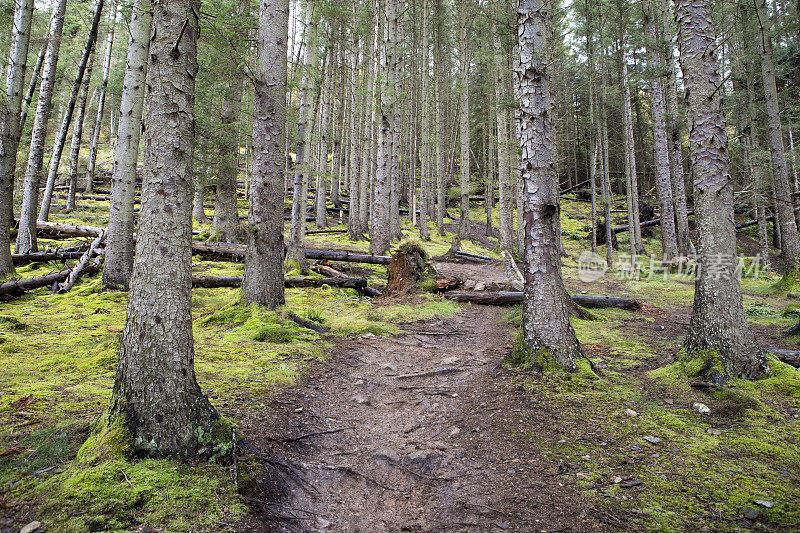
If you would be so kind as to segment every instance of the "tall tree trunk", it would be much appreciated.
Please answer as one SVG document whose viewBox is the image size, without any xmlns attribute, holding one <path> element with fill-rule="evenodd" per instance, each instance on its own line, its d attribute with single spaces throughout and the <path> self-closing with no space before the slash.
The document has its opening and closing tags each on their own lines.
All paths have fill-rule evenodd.
<svg viewBox="0 0 800 533">
<path fill-rule="evenodd" d="M 293 188 L 292 216 L 287 259 L 296 263 L 304 270 L 307 264 L 303 251 L 305 239 L 308 182 L 313 160 L 311 141 L 313 134 L 319 88 L 319 71 L 318 29 L 319 17 L 316 1 L 309 1 L 306 6 L 306 42 L 302 87 L 300 99 L 300 116 L 298 122 L 298 144 L 296 152 L 296 164 Z"/>
<path fill-rule="evenodd" d="M 795 221 L 783 140 L 782 126 L 780 117 L 771 39 L 771 22 L 767 11 L 766 0 L 757 0 L 757 17 L 760 29 L 759 42 L 759 52 L 761 56 L 762 75 L 765 97 L 768 132 L 775 187 L 775 198 L 777 207 L 776 218 L 780 225 L 781 247 L 785 268 L 784 278 L 785 286 L 788 290 L 798 282 L 798 263 L 800 259 L 800 239 L 797 225 Z"/>
<path fill-rule="evenodd" d="M 674 34 L 670 21 L 669 0 L 662 0 L 664 11 L 662 15 L 663 29 L 665 36 L 664 43 L 665 49 L 663 54 L 666 61 L 666 82 L 664 89 L 666 94 L 667 114 L 666 124 L 669 136 L 670 173 L 674 203 L 674 209 L 676 220 L 676 233 L 679 255 L 684 258 L 694 254 L 694 248 L 692 244 L 689 231 L 687 197 L 684 174 L 682 142 L 680 132 L 681 117 L 678 104 L 676 67 L 671 39 Z"/>
<path fill-rule="evenodd" d="M 613 266 L 613 249 L 615 245 L 614 240 L 615 235 L 612 229 L 612 221 L 611 212 L 613 200 L 610 177 L 609 148 L 607 116 L 605 108 L 605 83 L 603 89 L 603 102 L 601 105 L 601 119 L 598 125 L 598 135 L 600 136 L 602 148 L 602 173 L 601 178 L 602 198 L 605 226 L 606 248 L 606 262 L 608 267 Z"/>
<path fill-rule="evenodd" d="M 520 104 L 517 126 L 521 137 L 524 197 L 525 245 L 523 256 L 525 281 L 522 328 L 525 347 L 543 368 L 553 366 L 574 372 L 583 352 L 570 322 L 570 300 L 561 277 L 558 226 L 556 222 L 560 214 L 559 186 L 553 159 L 554 138 L 549 63 L 549 46 L 552 36 L 550 0 L 520 0 L 518 7 L 519 62 L 515 69 L 515 87 Z"/>
<path fill-rule="evenodd" d="M 420 212 L 417 222 L 420 233 L 420 238 L 424 241 L 430 241 L 430 233 L 428 223 L 428 218 L 431 211 L 429 204 L 430 195 L 431 171 L 435 166 L 432 160 L 431 140 L 432 130 L 432 124 L 430 96 L 434 89 L 431 85 L 429 73 L 430 65 L 429 20 L 429 5 L 427 0 L 422 1 L 421 31 L 422 62 L 420 71 L 421 79 L 421 91 L 422 95 L 420 107 L 421 137 L 421 160 L 419 208 Z"/>
<path fill-rule="evenodd" d="M 53 7 L 48 38 L 48 46 L 45 58 L 45 62 L 31 137 L 31 141 L 23 188 L 23 201 L 20 216 L 20 229 L 17 236 L 16 245 L 16 253 L 28 253 L 37 251 L 36 226 L 36 219 L 38 204 L 38 192 L 42 169 L 46 134 L 50 114 L 63 26 L 66 0 L 57 0 Z"/>
<path fill-rule="evenodd" d="M 108 230 L 102 280 L 105 288 L 126 290 L 129 286 L 134 259 L 134 243 L 133 239 L 135 219 L 134 208 L 139 148 L 146 83 L 152 22 L 152 8 L 149 0 L 136 0 L 133 6 L 129 26 L 130 34 L 118 125 L 118 141 L 115 150 L 111 189 Z"/>
<path fill-rule="evenodd" d="M 77 108 L 77 114 L 74 122 L 70 153 L 68 170 L 67 174 L 69 187 L 66 205 L 66 212 L 70 212 L 75 209 L 76 204 L 75 199 L 77 188 L 79 165 L 79 158 L 88 97 L 88 93 L 93 66 L 94 52 L 89 58 L 80 91 L 78 95 Z M 49 196 L 45 194 L 45 200 Z"/>
<path fill-rule="evenodd" d="M 15 272 L 10 251 L 10 224 L 13 218 L 13 189 L 19 140 L 21 133 L 21 108 L 30 37 L 34 6 L 34 0 L 17 0 L 15 4 L 12 40 L 10 47 L 8 71 L 4 96 L 0 101 L 0 165 L 0 277 Z"/>
<path fill-rule="evenodd" d="M 460 192 L 460 215 L 458 230 L 458 239 L 466 238 L 469 226 L 470 163 L 469 86 L 469 55 L 467 33 L 467 9 L 465 0 L 458 2 L 459 8 L 459 98 L 459 135 L 460 149 L 459 164 L 460 174 L 459 178 Z"/>
<path fill-rule="evenodd" d="M 746 321 L 737 269 L 732 187 L 728 155 L 728 143 L 721 95 L 717 88 L 722 82 L 715 45 L 716 39 L 710 8 L 706 0 L 676 0 L 676 13 L 679 29 L 680 58 L 684 79 L 689 131 L 689 142 L 694 181 L 695 219 L 698 230 L 698 263 L 692 319 L 685 346 L 689 355 L 702 350 L 717 350 L 723 362 L 722 375 L 733 377 L 755 378 L 768 371 L 766 359 Z"/>
<path fill-rule="evenodd" d="M 166 0 L 154 4 L 154 34 L 150 45 L 151 65 L 148 82 L 152 89 L 147 100 L 142 205 L 126 323 L 123 331 L 115 382 L 109 409 L 109 422 L 122 424 L 136 452 L 152 456 L 171 456 L 192 460 L 213 447 L 202 436 L 214 434 L 214 426 L 219 416 L 199 387 L 195 377 L 191 305 L 191 230 L 192 165 L 194 137 L 194 87 L 197 68 L 197 46 L 199 2 L 192 0 Z"/>
<path fill-rule="evenodd" d="M 649 2 L 644 8 L 645 31 L 650 42 L 648 47 L 650 67 L 657 73 L 650 81 L 655 161 L 656 188 L 660 206 L 662 257 L 664 261 L 672 261 L 678 254 L 674 207 L 670 174 L 669 148 L 666 130 L 664 94 L 661 79 L 664 65 L 657 42 L 655 12 Z"/>
<path fill-rule="evenodd" d="M 435 152 L 436 163 L 435 172 L 435 191 L 436 195 L 435 208 L 435 218 L 438 232 L 441 236 L 445 236 L 444 219 L 447 214 L 445 168 L 446 151 L 444 147 L 446 142 L 445 97 L 445 84 L 447 77 L 444 71 L 444 34 L 446 26 L 444 5 L 442 0 L 435 0 L 435 14 L 436 36 L 434 51 L 434 69 L 436 80 L 434 111 L 436 117 Z M 434 202 L 428 201 L 429 208 L 434 206 Z"/>
<path fill-rule="evenodd" d="M 346 95 L 345 62 L 343 47 L 343 29 L 339 36 L 339 42 L 337 46 L 337 92 L 334 102 L 334 119 L 332 155 L 333 159 L 332 168 L 330 199 L 335 208 L 341 208 L 340 191 L 342 183 L 343 170 L 346 166 L 343 158 L 345 139 L 345 105 Z"/>
<path fill-rule="evenodd" d="M 329 43 L 326 58 L 325 77 L 321 89 L 319 111 L 319 133 L 316 145 L 319 151 L 318 164 L 315 172 L 316 176 L 315 211 L 315 221 L 317 228 L 322 229 L 327 228 L 327 208 L 328 153 L 330 134 L 330 120 L 333 101 L 333 73 L 334 53 L 333 44 Z"/>
<path fill-rule="evenodd" d="M 359 187 L 362 154 L 361 149 L 362 145 L 360 141 L 362 137 L 361 129 L 363 125 L 364 99 L 360 94 L 363 90 L 363 83 L 361 91 L 357 91 L 357 80 L 360 74 L 358 69 L 360 55 L 363 55 L 363 40 L 360 46 L 354 45 L 355 50 L 352 52 L 350 74 L 352 81 L 351 90 L 352 98 L 351 102 L 352 110 L 350 114 L 349 129 L 350 140 L 349 145 L 349 155 L 350 159 L 349 168 L 348 188 L 349 196 L 348 235 L 350 240 L 359 240 L 361 236 L 361 229 L 359 215 L 360 192 Z"/>
<path fill-rule="evenodd" d="M 381 12 L 385 14 L 387 28 L 380 27 L 383 43 L 385 48 L 382 65 L 381 88 L 379 97 L 377 130 L 378 130 L 377 170 L 374 181 L 374 193 L 370 223 L 370 250 L 372 254 L 383 255 L 388 252 L 390 245 L 390 198 L 392 158 L 393 154 L 392 145 L 396 101 L 392 70 L 396 67 L 396 34 L 393 30 L 397 14 L 395 0 L 381 0 Z"/>
<path fill-rule="evenodd" d="M 224 242 L 236 242 L 240 240 L 237 202 L 238 150 L 239 117 L 241 112 L 244 76 L 243 67 L 236 61 L 231 61 L 222 99 L 222 113 L 220 118 L 221 138 L 219 145 L 219 161 L 214 212 L 211 231 L 213 240 Z M 245 22 L 249 17 L 249 0 L 239 0 L 235 13 L 236 21 L 233 39 L 244 43 L 248 36 L 248 28 Z"/>
<path fill-rule="evenodd" d="M 102 78 L 98 100 L 98 108 L 91 139 L 90 151 L 87 163 L 85 192 L 88 194 L 93 192 L 95 170 L 97 159 L 99 139 L 100 131 L 102 127 L 108 84 L 110 73 L 118 4 L 114 3 L 114 7 L 110 12 L 108 36 L 106 46 L 102 71 Z M 109 143 L 111 139 L 111 135 L 109 132 Z"/>
<path fill-rule="evenodd" d="M 637 168 L 636 161 L 630 86 L 626 59 L 624 49 L 624 40 L 619 40 L 619 62 L 621 74 L 623 105 L 623 116 L 625 139 L 625 155 L 627 180 L 628 206 L 628 220 L 630 228 L 631 248 L 631 253 L 634 257 L 646 253 L 641 240 Z"/>
<path fill-rule="evenodd" d="M 511 176 L 509 146 L 508 119 L 508 112 L 505 105 L 508 67 L 506 60 L 507 55 L 503 49 L 500 35 L 494 35 L 494 64 L 496 72 L 495 94 L 496 104 L 498 178 L 499 200 L 499 233 L 500 237 L 499 244 L 501 250 L 512 252 L 513 248 L 513 206 L 511 194 Z"/>
<path fill-rule="evenodd" d="M 283 201 L 284 161 L 286 146 L 285 130 L 286 112 L 287 57 L 289 0 L 262 0 L 260 7 L 258 38 L 258 59 L 255 83 L 256 93 L 253 133 L 254 151 L 254 166 L 248 222 L 249 226 L 247 250 L 242 288 L 246 299 L 272 309 L 284 304 L 283 257 Z"/>
<path fill-rule="evenodd" d="M 58 172 L 61 157 L 72 119 L 79 92 L 81 91 L 83 79 L 90 57 L 93 52 L 104 2 L 103 0 L 98 0 L 87 40 L 71 91 L 65 112 L 59 129 L 56 135 L 50 161 L 47 181 L 38 218 L 42 221 L 48 220 L 52 194 Z M 21 222 L 20 229 L 23 227 Z"/>
</svg>

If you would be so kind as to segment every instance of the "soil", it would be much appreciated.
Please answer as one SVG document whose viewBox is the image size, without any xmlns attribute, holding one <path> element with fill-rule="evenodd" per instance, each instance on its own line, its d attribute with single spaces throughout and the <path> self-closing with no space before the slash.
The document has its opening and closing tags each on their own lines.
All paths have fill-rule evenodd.
<svg viewBox="0 0 800 533">
<path fill-rule="evenodd" d="M 547 436 L 552 432 L 552 415 L 536 409 L 512 373 L 498 372 L 494 368 L 511 347 L 511 330 L 504 320 L 506 309 L 472 305 L 454 317 L 405 325 L 406 333 L 389 340 L 363 335 L 343 341 L 335 350 L 330 361 L 311 371 L 299 384 L 281 394 L 261 416 L 250 416 L 244 429 L 263 456 L 269 457 L 273 467 L 266 469 L 246 495 L 255 509 L 246 526 L 248 531 L 433 531 L 594 531 L 606 529 L 600 513 L 593 515 L 591 505 L 567 482 L 559 482 L 557 466 L 537 449 L 535 442 L 511 434 L 511 426 L 523 425 L 532 435 Z"/>
</svg>

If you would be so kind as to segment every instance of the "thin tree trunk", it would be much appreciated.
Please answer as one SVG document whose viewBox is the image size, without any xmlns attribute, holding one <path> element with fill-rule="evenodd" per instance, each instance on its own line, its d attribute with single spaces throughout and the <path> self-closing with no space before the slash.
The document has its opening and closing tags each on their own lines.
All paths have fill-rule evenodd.
<svg viewBox="0 0 800 533">
<path fill-rule="evenodd" d="M 429 25 L 429 5 L 427 0 L 423 0 L 422 6 L 421 29 L 422 62 L 421 69 L 421 85 L 422 101 L 420 107 L 421 121 L 421 151 L 422 159 L 420 163 L 421 170 L 420 177 L 421 186 L 419 207 L 420 213 L 417 222 L 420 233 L 420 238 L 424 241 L 430 241 L 430 233 L 428 225 L 428 220 L 431 209 L 429 205 L 431 181 L 431 169 L 436 167 L 432 164 L 431 144 L 432 124 L 430 97 L 435 88 L 431 84 L 429 73 L 430 66 Z"/>
<path fill-rule="evenodd" d="M 360 200 L 360 193 L 359 186 L 361 166 L 361 129 L 363 125 L 364 99 L 356 90 L 356 84 L 359 73 L 359 56 L 362 52 L 363 40 L 360 46 L 354 45 L 354 51 L 352 52 L 350 74 L 352 79 L 351 86 L 351 109 L 349 125 L 350 140 L 349 145 L 349 158 L 350 156 L 348 187 L 349 196 L 348 235 L 350 240 L 359 240 L 361 236 L 360 226 L 358 213 Z"/>
<path fill-rule="evenodd" d="M 56 135 L 50 161 L 47 180 L 38 219 L 44 221 L 48 220 L 52 193 L 58 173 L 61 157 L 69 130 L 78 96 L 82 88 L 83 78 L 93 52 L 104 2 L 103 0 L 98 0 L 87 40 L 71 91 L 65 112 L 59 129 Z"/>
<path fill-rule="evenodd" d="M 789 289 L 798 282 L 798 263 L 800 259 L 800 238 L 798 234 L 798 227 L 795 221 L 783 140 L 782 126 L 780 117 L 771 39 L 771 22 L 767 11 L 766 0 L 757 0 L 757 17 L 760 28 L 759 47 L 761 58 L 762 74 L 765 97 L 769 142 L 775 186 L 776 218 L 780 223 L 781 247 L 786 269 L 784 275 L 785 286 Z"/>
<path fill-rule="evenodd" d="M 34 0 L 18 0 L 14 5 L 12 42 L 10 46 L 8 72 L 5 87 L 6 92 L 0 101 L 0 161 L 0 277 L 15 272 L 10 251 L 10 225 L 13 219 L 13 190 L 18 148 L 21 132 L 21 109 L 26 68 L 34 6 Z"/>
<path fill-rule="evenodd" d="M 241 112 L 244 76 L 243 67 L 232 60 L 223 93 L 220 123 L 219 163 L 211 235 L 211 239 L 223 242 L 235 242 L 240 241 L 237 198 L 239 117 Z M 247 39 L 248 29 L 245 24 L 249 14 L 249 0 L 239 0 L 235 12 L 236 22 L 233 38 L 243 42 Z"/>
<path fill-rule="evenodd" d="M 662 0 L 664 11 L 662 15 L 663 28 L 665 36 L 665 46 L 664 57 L 666 61 L 666 84 L 664 89 L 666 93 L 667 113 L 666 125 L 668 130 L 669 138 L 670 173 L 674 202 L 674 210 L 676 218 L 676 233 L 679 255 L 684 258 L 694 254 L 694 248 L 691 241 L 688 222 L 688 214 L 687 197 L 684 174 L 682 142 L 680 134 L 680 118 L 678 102 L 676 66 L 673 54 L 673 46 L 670 40 L 674 34 L 670 21 L 669 0 Z"/>
<path fill-rule="evenodd" d="M 692 319 L 685 346 L 689 355 L 702 350 L 717 350 L 723 362 L 722 376 L 707 376 L 712 379 L 731 377 L 755 378 L 768 371 L 767 361 L 745 319 L 741 289 L 736 270 L 736 240 L 733 214 L 733 195 L 728 155 L 726 126 L 722 106 L 722 95 L 715 88 L 722 83 L 715 44 L 716 38 L 709 4 L 703 0 L 676 0 L 676 13 L 679 29 L 680 58 L 684 79 L 689 130 L 689 142 L 694 181 L 695 219 L 698 230 L 698 265 Z"/>
<path fill-rule="evenodd" d="M 434 51 L 434 69 L 436 80 L 434 111 L 436 115 L 435 154 L 436 161 L 435 174 L 435 190 L 436 198 L 435 205 L 432 201 L 428 202 L 429 208 L 435 207 L 435 218 L 438 231 L 441 237 L 445 235 L 444 220 L 447 213 L 446 194 L 445 165 L 446 152 L 444 148 L 445 141 L 445 82 L 447 78 L 444 72 L 444 46 L 445 11 L 442 0 L 435 0 L 435 11 L 436 37 Z M 433 192 L 432 186 L 429 192 Z"/>
<path fill-rule="evenodd" d="M 395 66 L 396 58 L 396 35 L 392 29 L 394 20 L 396 24 L 396 6 L 393 0 L 381 0 L 381 13 L 385 13 L 388 28 L 379 25 L 385 50 L 383 54 L 381 84 L 378 108 L 378 121 L 376 125 L 378 132 L 377 170 L 374 181 L 374 194 L 370 219 L 370 253 L 377 255 L 387 254 L 390 246 L 390 223 L 389 208 L 391 181 L 393 123 L 395 114 L 394 109 L 396 101 L 394 93 L 392 70 Z"/>
<path fill-rule="evenodd" d="M 460 175 L 459 179 L 460 191 L 460 215 L 458 230 L 458 239 L 467 238 L 469 221 L 470 167 L 470 155 L 469 90 L 468 84 L 469 80 L 469 55 L 467 35 L 467 9 L 464 0 L 462 0 L 459 4 L 459 73 L 460 77 L 458 86 L 459 92 L 459 136 L 460 148 L 459 165 Z"/>
<path fill-rule="evenodd" d="M 316 7 L 316 2 L 309 1 L 306 6 L 306 28 L 308 41 L 306 44 L 302 88 L 300 99 L 300 117 L 298 123 L 298 145 L 296 153 L 296 164 L 293 188 L 292 216 L 287 259 L 301 266 L 302 271 L 306 269 L 306 260 L 302 251 L 304 246 L 307 204 L 308 176 L 312 167 L 313 157 L 311 151 L 311 141 L 314 128 L 314 120 L 319 89 L 319 71 L 318 28 L 319 16 Z"/>
<path fill-rule="evenodd" d="M 79 159 L 88 93 L 92 71 L 92 66 L 94 54 L 89 57 L 83 81 L 78 97 L 77 108 L 77 115 L 74 120 L 68 171 L 69 188 L 66 206 L 66 212 L 70 212 L 75 209 L 75 196 L 77 188 L 79 165 Z"/>
<path fill-rule="evenodd" d="M 545 368 L 553 366 L 572 371 L 577 370 L 577 360 L 585 356 L 569 320 L 571 302 L 564 286 L 559 267 L 560 259 L 558 226 L 556 222 L 560 215 L 559 186 L 553 160 L 554 136 L 549 64 L 549 42 L 552 36 L 550 17 L 551 6 L 549 0 L 520 0 L 518 7 L 519 62 L 515 69 L 515 89 L 521 105 L 517 123 L 523 155 L 525 246 L 523 255 L 525 283 L 522 327 L 525 346 L 534 362 Z"/>
<path fill-rule="evenodd" d="M 53 7 L 48 38 L 48 45 L 31 138 L 28 160 L 24 181 L 23 200 L 20 216 L 20 229 L 17 236 L 15 253 L 29 253 L 37 251 L 36 226 L 36 219 L 38 204 L 38 192 L 42 169 L 46 133 L 50 114 L 63 26 L 66 0 L 57 0 Z"/>
<path fill-rule="evenodd" d="M 87 161 L 85 193 L 89 194 L 93 193 L 95 169 L 97 160 L 99 137 L 103 119 L 109 78 L 110 74 L 112 54 L 118 4 L 114 3 L 114 7 L 110 13 L 108 36 L 104 58 L 97 113 L 92 134 L 89 156 Z M 109 142 L 112 136 L 109 132 Z"/>
<path fill-rule="evenodd" d="M 111 182 L 111 194 L 107 240 L 102 279 L 105 288 L 126 290 L 129 286 L 134 260 L 134 207 L 138 157 L 146 83 L 152 22 L 152 8 L 149 0 L 137 0 L 133 5 L 129 27 L 130 34 L 118 125 L 118 142 L 115 148 L 114 164 Z"/>
<path fill-rule="evenodd" d="M 635 257 L 646 253 L 642 244 L 641 235 L 639 209 L 638 182 L 633 125 L 633 119 L 631 105 L 631 96 L 628 72 L 623 43 L 619 41 L 619 61 L 621 72 L 621 78 L 623 102 L 623 117 L 625 137 L 625 149 L 629 219 L 631 243 L 631 254 Z"/>
<path fill-rule="evenodd" d="M 495 94 L 496 106 L 498 177 L 499 201 L 499 219 L 500 249 L 511 253 L 513 249 L 513 207 L 511 193 L 511 180 L 510 157 L 508 144 L 509 140 L 508 125 L 508 112 L 505 105 L 508 67 L 500 36 L 494 35 L 494 64 L 496 72 Z"/>
<path fill-rule="evenodd" d="M 199 387 L 195 378 L 191 304 L 191 224 L 192 168 L 194 136 L 194 83 L 197 70 L 197 46 L 199 2 L 192 0 L 170 0 L 154 4 L 154 35 L 150 46 L 151 64 L 149 84 L 152 89 L 147 100 L 142 207 L 126 322 L 122 336 L 117 372 L 109 409 L 108 424 L 122 424 L 135 452 L 152 456 L 171 456 L 187 460 L 200 458 L 215 448 L 203 436 L 212 436 L 219 416 Z"/>
<path fill-rule="evenodd" d="M 656 30 L 655 11 L 649 3 L 644 7 L 645 13 L 645 31 L 650 42 L 648 49 L 651 68 L 657 72 L 657 77 L 652 78 L 650 82 L 655 160 L 656 188 L 661 210 L 661 225 L 662 257 L 665 262 L 669 262 L 675 259 L 679 254 L 678 250 L 672 189 L 670 174 L 669 148 L 666 130 L 665 111 L 665 105 L 661 75 L 663 68 L 663 62 L 659 49 L 656 43 Z"/>
<path fill-rule="evenodd" d="M 19 125 L 20 131 L 24 128 L 27 118 L 28 111 L 34 95 L 36 88 L 39 84 L 42 69 L 47 48 L 48 48 L 48 42 L 46 39 L 45 41 L 40 49 L 37 59 L 24 100 L 22 101 L 22 105 L 20 113 Z"/>
<path fill-rule="evenodd" d="M 254 168 L 248 221 L 249 225 L 247 253 L 242 287 L 245 299 L 273 309 L 284 304 L 283 261 L 283 197 L 281 193 L 284 179 L 284 159 L 286 147 L 285 129 L 286 113 L 287 56 L 289 0 L 262 0 L 260 7 L 258 38 L 258 63 L 253 133 L 254 151 Z"/>
</svg>

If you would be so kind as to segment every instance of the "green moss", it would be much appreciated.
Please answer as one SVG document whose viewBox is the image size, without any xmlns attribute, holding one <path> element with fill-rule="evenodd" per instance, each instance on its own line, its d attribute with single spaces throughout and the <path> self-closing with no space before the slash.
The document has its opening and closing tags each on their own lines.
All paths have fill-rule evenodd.
<svg viewBox="0 0 800 533">
<path fill-rule="evenodd" d="M 260 342 L 283 343 L 283 344 L 293 342 L 296 338 L 295 332 L 292 329 L 277 325 L 263 325 L 253 335 L 253 340 Z"/>
<path fill-rule="evenodd" d="M 0 315 L 0 328 L 11 331 L 20 331 L 28 329 L 29 325 L 17 318 L 12 316 Z"/>
<path fill-rule="evenodd" d="M 763 404 L 758 400 L 752 396 L 742 391 L 731 388 L 713 391 L 711 395 L 714 399 L 716 404 L 715 412 L 721 416 L 729 418 L 740 418 L 746 416 L 749 411 L 757 411 L 763 409 Z"/>
<path fill-rule="evenodd" d="M 683 364 L 683 372 L 687 377 L 694 378 L 702 378 L 716 381 L 721 376 L 727 376 L 730 374 L 726 368 L 725 362 L 718 350 L 712 349 L 706 349 L 704 350 L 699 350 L 689 353 L 684 351 L 679 356 L 677 360 Z"/>
<path fill-rule="evenodd" d="M 797 267 L 793 268 L 787 268 L 784 273 L 781 279 L 771 287 L 769 293 L 773 296 L 784 296 L 796 288 L 799 280 Z"/>
<path fill-rule="evenodd" d="M 170 531 L 211 530 L 220 531 L 230 530 L 232 526 L 224 526 L 246 515 L 246 507 L 237 494 L 226 471 L 218 467 L 181 465 L 170 461 L 149 459 L 132 463 L 122 459 L 113 459 L 90 466 L 70 469 L 49 479 L 38 487 L 36 493 L 41 498 L 40 519 L 53 530 L 69 532 L 126 530 L 138 524 L 160 527 Z"/>
<path fill-rule="evenodd" d="M 102 461 L 118 458 L 123 459 L 129 457 L 132 452 L 133 439 L 124 427 L 121 420 L 117 419 L 110 423 L 108 421 L 108 414 L 104 413 L 96 423 L 91 434 L 77 452 L 76 464 L 81 466 L 98 464 Z"/>
</svg>

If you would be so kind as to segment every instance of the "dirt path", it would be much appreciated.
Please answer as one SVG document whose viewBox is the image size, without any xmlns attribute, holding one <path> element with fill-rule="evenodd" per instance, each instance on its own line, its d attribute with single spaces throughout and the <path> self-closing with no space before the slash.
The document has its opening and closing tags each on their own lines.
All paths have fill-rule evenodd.
<svg viewBox="0 0 800 533">
<path fill-rule="evenodd" d="M 256 513 L 246 525 L 253 531 L 341 531 L 345 532 L 418 531 L 591 531 L 603 528 L 588 512 L 589 506 L 574 489 L 559 482 L 552 461 L 537 451 L 536 440 L 553 438 L 548 415 L 537 419 L 537 410 L 511 376 L 492 374 L 493 367 L 510 348 L 510 330 L 503 320 L 504 309 L 473 305 L 451 319 L 411 324 L 404 335 L 389 339 L 361 336 L 346 340 L 336 348 L 331 361 L 317 368 L 300 383 L 277 398 L 263 419 L 251 419 L 245 429 L 261 452 L 295 468 L 295 475 L 282 471 L 284 495 L 275 502 L 280 490 L 270 489 L 277 478 L 274 474 L 260 480 L 248 495 Z M 532 429 L 530 440 L 508 434 L 520 422 Z"/>
</svg>

